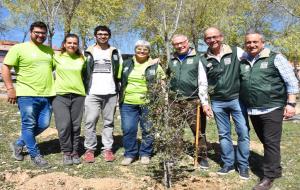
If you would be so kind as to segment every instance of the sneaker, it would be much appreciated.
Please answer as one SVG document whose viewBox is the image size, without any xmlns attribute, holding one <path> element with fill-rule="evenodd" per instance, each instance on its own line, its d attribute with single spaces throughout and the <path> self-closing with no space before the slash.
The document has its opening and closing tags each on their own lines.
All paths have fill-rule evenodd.
<svg viewBox="0 0 300 190">
<path fill-rule="evenodd" d="M 249 178 L 249 172 L 248 168 L 240 168 L 239 170 L 239 174 L 240 178 L 244 180 L 248 180 Z"/>
<path fill-rule="evenodd" d="M 31 159 L 35 166 L 39 167 L 40 168 L 47 169 L 45 168 L 50 168 L 50 166 L 46 160 L 40 155 L 37 156 L 32 158 Z"/>
<path fill-rule="evenodd" d="M 121 163 L 121 165 L 126 166 L 130 165 L 134 160 L 133 158 L 125 157 Z"/>
<path fill-rule="evenodd" d="M 200 160 L 200 164 L 199 164 L 201 169 L 208 169 L 209 168 L 209 164 L 207 159 L 202 159 Z"/>
<path fill-rule="evenodd" d="M 14 142 L 12 142 L 11 144 L 10 142 L 10 146 L 9 144 L 11 151 L 12 149 L 12 157 L 16 159 L 18 161 L 22 161 L 24 158 L 23 153 L 22 155 L 23 147 L 18 145 Z"/>
<path fill-rule="evenodd" d="M 84 161 L 87 163 L 94 163 L 95 162 L 94 151 L 90 150 L 87 150 L 84 155 Z"/>
<path fill-rule="evenodd" d="M 233 166 L 223 166 L 219 171 L 218 169 L 217 174 L 222 175 L 226 175 L 235 171 L 235 167 Z"/>
<path fill-rule="evenodd" d="M 103 150 L 103 156 L 105 161 L 107 162 L 111 162 L 115 160 L 115 157 L 112 151 L 113 150 L 107 149 L 109 150 Z"/>
<path fill-rule="evenodd" d="M 64 153 L 63 158 L 63 165 L 72 165 L 73 163 L 71 154 L 67 153 Z"/>
<path fill-rule="evenodd" d="M 147 165 L 150 163 L 150 157 L 144 156 L 142 156 L 140 162 L 142 163 L 140 164 Z"/>
<path fill-rule="evenodd" d="M 77 164 L 75 165 L 81 164 L 81 161 L 79 156 L 78 153 L 73 153 L 72 156 L 72 160 L 73 164 Z"/>
</svg>

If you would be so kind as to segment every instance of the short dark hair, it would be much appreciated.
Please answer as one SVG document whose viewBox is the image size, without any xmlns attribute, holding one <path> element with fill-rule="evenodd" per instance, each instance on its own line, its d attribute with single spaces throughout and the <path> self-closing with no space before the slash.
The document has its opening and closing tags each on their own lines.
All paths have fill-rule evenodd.
<svg viewBox="0 0 300 190">
<path fill-rule="evenodd" d="M 103 25 L 101 25 L 97 26 L 94 30 L 94 36 L 96 36 L 97 32 L 101 30 L 101 31 L 105 31 L 108 32 L 110 38 L 111 36 L 111 31 L 108 27 Z"/>
<path fill-rule="evenodd" d="M 33 23 L 30 25 L 30 32 L 32 32 L 35 26 L 36 27 L 42 28 L 46 29 L 47 32 L 47 26 L 44 22 L 38 21 Z"/>
<path fill-rule="evenodd" d="M 78 46 L 79 44 L 79 39 L 78 35 L 70 33 L 65 36 L 63 41 L 61 45 L 61 53 L 67 52 L 66 51 L 66 47 L 65 49 L 64 45 L 66 42 L 68 38 L 76 38 L 78 42 Z M 82 55 L 82 54 L 79 48 L 78 48 L 76 52 L 74 53 L 80 56 Z"/>
</svg>

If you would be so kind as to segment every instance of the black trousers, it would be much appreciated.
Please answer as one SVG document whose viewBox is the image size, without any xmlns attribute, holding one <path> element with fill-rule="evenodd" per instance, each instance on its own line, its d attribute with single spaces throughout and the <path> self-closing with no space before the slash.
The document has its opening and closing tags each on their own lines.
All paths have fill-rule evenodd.
<svg viewBox="0 0 300 190">
<path fill-rule="evenodd" d="M 283 108 L 280 108 L 266 114 L 258 115 L 251 115 L 250 118 L 253 125 L 255 131 L 258 137 L 262 143 L 264 148 L 263 171 L 264 176 L 272 179 L 276 178 L 281 177 L 282 173 L 282 168 L 280 164 L 281 161 L 280 146 L 282 131 L 283 112 Z"/>
<path fill-rule="evenodd" d="M 84 103 L 85 97 L 80 95 L 72 94 L 67 94 L 65 95 L 59 95 L 54 98 L 53 103 L 53 109 L 55 120 L 55 124 L 58 131 L 60 145 L 62 152 L 67 153 L 77 153 L 80 139 L 80 131 L 83 112 Z"/>
</svg>

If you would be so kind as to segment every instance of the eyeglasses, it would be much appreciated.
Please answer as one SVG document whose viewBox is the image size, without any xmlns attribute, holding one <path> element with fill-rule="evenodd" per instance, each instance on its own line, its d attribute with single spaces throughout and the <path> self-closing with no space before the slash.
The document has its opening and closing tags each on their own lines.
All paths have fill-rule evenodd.
<svg viewBox="0 0 300 190">
<path fill-rule="evenodd" d="M 139 52 L 143 51 L 144 52 L 149 52 L 149 49 L 147 48 L 136 48 L 136 51 Z"/>
<path fill-rule="evenodd" d="M 187 42 L 187 39 L 181 42 L 173 43 L 171 44 L 175 47 L 176 47 L 183 44 Z"/>
<path fill-rule="evenodd" d="M 212 39 L 217 39 L 221 37 L 221 35 L 215 35 L 217 36 L 213 36 L 205 37 L 205 41 L 209 41 L 207 42 L 214 40 Z"/>
<path fill-rule="evenodd" d="M 48 33 L 46 32 L 42 32 L 34 31 L 31 33 L 33 33 L 38 36 L 39 35 L 43 35 L 44 36 Z"/>
<path fill-rule="evenodd" d="M 97 33 L 96 36 L 109 36 L 109 34 L 107 33 Z"/>
</svg>

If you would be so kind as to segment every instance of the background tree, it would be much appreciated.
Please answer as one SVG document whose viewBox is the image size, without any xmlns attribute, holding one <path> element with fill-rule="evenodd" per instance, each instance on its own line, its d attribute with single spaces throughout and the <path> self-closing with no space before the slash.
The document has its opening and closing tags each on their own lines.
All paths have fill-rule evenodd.
<svg viewBox="0 0 300 190">
<path fill-rule="evenodd" d="M 20 27 L 24 34 L 23 41 L 24 41 L 28 32 L 28 23 L 39 20 L 43 21 L 47 24 L 48 28 L 48 42 L 51 48 L 52 46 L 52 39 L 54 35 L 55 31 L 55 24 L 57 23 L 58 13 L 60 6 L 62 0 L 29 0 L 25 1 L 19 0 L 11 1 L 7 0 L 3 0 L 5 6 L 9 11 L 11 16 L 8 22 L 11 24 L 11 28 L 15 28 Z"/>
<path fill-rule="evenodd" d="M 300 2 L 296 0 L 280 0 L 282 1 L 274 0 L 269 0 L 270 4 L 274 7 L 274 13 L 273 18 L 276 23 L 276 34 L 270 44 L 275 47 L 287 56 L 289 60 L 299 65 L 300 57 Z"/>
<path fill-rule="evenodd" d="M 171 51 L 170 42 L 171 38 L 174 34 L 178 28 L 178 26 L 183 5 L 183 0 L 179 0 L 175 1 L 169 0 L 161 1 L 163 0 L 148 0 L 144 1 L 141 1 L 138 12 L 136 18 L 137 18 L 133 26 L 141 35 L 143 37 L 151 43 L 156 49 L 157 56 L 163 57 L 166 56 L 167 60 L 169 60 Z"/>
<path fill-rule="evenodd" d="M 21 31 L 23 37 L 22 38 L 22 42 L 24 42 L 27 36 L 29 31 L 28 24 L 29 23 L 38 19 L 39 17 L 37 13 L 38 8 L 37 3 L 37 1 L 31 0 L 27 1 L 17 0 L 13 1 L 7 0 L 3 0 L 3 6 L 7 8 L 10 14 L 8 18 L 4 21 L 7 28 L 7 30 L 17 30 Z"/>
<path fill-rule="evenodd" d="M 183 11 L 180 22 L 180 26 L 177 32 L 185 34 L 189 37 L 190 41 L 194 47 L 198 50 L 199 42 L 202 46 L 201 41 L 203 38 L 203 33 L 206 28 L 213 25 L 216 25 L 217 22 L 224 17 L 226 11 L 227 5 L 230 2 L 227 0 L 210 0 L 212 1 L 200 0 L 196 1 L 192 0 L 186 0 L 184 4 Z"/>
<path fill-rule="evenodd" d="M 64 26 L 64 35 L 65 35 L 71 32 L 72 21 L 76 10 L 79 5 L 79 2 L 80 4 L 81 0 L 62 0 L 62 10 Z"/>
<path fill-rule="evenodd" d="M 39 6 L 38 13 L 40 16 L 40 18 L 43 18 L 43 16 L 45 21 L 46 19 L 46 23 L 48 27 L 48 34 L 49 32 L 48 38 L 48 42 L 51 48 L 52 46 L 52 39 L 55 33 L 55 26 L 57 22 L 58 16 L 58 12 L 60 8 L 62 0 L 39 0 L 38 3 L 38 8 Z"/>
<path fill-rule="evenodd" d="M 98 25 L 104 25 L 113 26 L 112 24 L 122 16 L 123 10 L 126 5 L 125 1 L 119 0 L 112 0 L 114 1 L 108 0 L 97 1 L 91 0 L 85 0 L 80 2 L 80 3 L 76 9 L 74 14 L 74 18 L 72 20 L 72 28 L 79 33 L 80 37 L 81 37 L 82 47 L 85 48 L 88 41 L 93 40 L 93 29 Z"/>
</svg>

